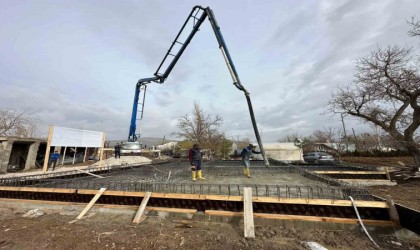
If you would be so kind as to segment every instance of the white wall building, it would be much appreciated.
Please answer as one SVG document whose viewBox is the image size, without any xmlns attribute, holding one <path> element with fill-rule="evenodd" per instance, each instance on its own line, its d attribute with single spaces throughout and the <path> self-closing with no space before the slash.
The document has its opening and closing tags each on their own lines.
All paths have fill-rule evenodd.
<svg viewBox="0 0 420 250">
<path fill-rule="evenodd" d="M 302 151 L 299 147 L 295 146 L 293 142 L 286 142 L 282 143 L 265 143 L 263 144 L 267 158 L 271 158 L 277 160 L 288 162 L 296 162 L 303 161 L 303 155 Z M 256 159 L 262 159 L 262 155 L 254 155 Z M 253 144 L 257 146 L 256 151 L 260 151 L 257 142 Z"/>
</svg>

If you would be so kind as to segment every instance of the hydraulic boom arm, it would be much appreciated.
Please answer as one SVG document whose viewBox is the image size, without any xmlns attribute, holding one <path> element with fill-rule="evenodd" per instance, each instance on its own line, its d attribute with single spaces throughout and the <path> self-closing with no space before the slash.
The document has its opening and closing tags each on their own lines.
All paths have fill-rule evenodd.
<svg viewBox="0 0 420 250">
<path fill-rule="evenodd" d="M 229 71 L 233 80 L 233 83 L 235 87 L 244 92 L 247 102 L 251 119 L 258 144 L 260 149 L 266 166 L 269 166 L 261 140 L 257 126 L 254 114 L 249 92 L 245 89 L 240 80 L 224 40 L 218 24 L 212 11 L 209 7 L 205 8 L 199 6 L 195 6 L 190 13 L 187 19 L 183 25 L 158 68 L 154 74 L 154 77 L 141 79 L 137 82 L 135 94 L 128 140 L 131 141 L 136 141 L 140 135 L 136 133 L 136 126 L 137 114 L 140 113 L 140 121 L 143 115 L 146 86 L 150 82 L 163 83 L 166 79 L 190 42 L 199 29 L 199 28 L 204 21 L 208 16 L 209 22 L 210 22 Z M 186 27 L 193 20 L 193 27 L 190 33 L 184 41 L 182 42 L 178 40 Z M 140 91 L 143 90 L 143 101 L 139 103 Z M 177 52 L 172 53 L 176 46 L 180 46 Z M 164 71 L 160 73 L 164 65 L 168 65 Z M 138 105 L 142 109 L 138 113 Z"/>
</svg>

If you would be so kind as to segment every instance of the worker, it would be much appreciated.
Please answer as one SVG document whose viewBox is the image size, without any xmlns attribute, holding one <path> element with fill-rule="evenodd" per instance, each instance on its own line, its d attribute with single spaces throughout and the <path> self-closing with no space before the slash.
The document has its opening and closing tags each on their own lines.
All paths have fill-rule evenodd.
<svg viewBox="0 0 420 250">
<path fill-rule="evenodd" d="M 198 144 L 194 144 L 192 148 L 189 151 L 189 158 L 191 166 L 192 176 L 192 181 L 201 180 L 205 180 L 205 179 L 202 175 L 202 153 L 199 145 Z"/>
<path fill-rule="evenodd" d="M 56 151 L 50 155 L 50 162 L 49 166 L 50 168 L 52 164 L 52 170 L 53 172 L 55 168 L 58 160 L 59 160 L 60 156 L 59 152 L 57 151 Z"/>
<path fill-rule="evenodd" d="M 243 149 L 241 152 L 242 160 L 244 165 L 243 174 L 249 178 L 251 178 L 250 169 L 249 170 L 250 164 L 250 160 L 251 154 L 261 154 L 261 152 L 259 152 L 255 151 L 255 146 L 252 144 L 250 144 L 244 148 Z"/>
<path fill-rule="evenodd" d="M 115 159 L 120 158 L 121 154 L 121 147 L 119 143 L 117 143 L 114 148 L 115 152 Z"/>
</svg>

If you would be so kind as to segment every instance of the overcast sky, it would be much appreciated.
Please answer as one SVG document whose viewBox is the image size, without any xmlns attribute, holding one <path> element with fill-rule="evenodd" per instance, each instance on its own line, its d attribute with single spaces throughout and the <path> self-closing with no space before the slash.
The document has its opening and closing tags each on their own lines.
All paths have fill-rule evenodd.
<svg viewBox="0 0 420 250">
<path fill-rule="evenodd" d="M 50 125 L 105 131 L 109 139 L 127 138 L 136 81 L 141 78 L 152 77 L 168 48 L 194 5 L 210 6 L 214 12 L 242 82 L 251 94 L 257 121 L 264 142 L 274 142 L 288 134 L 310 135 L 314 129 L 341 126 L 340 118 L 322 114 L 329 99 L 337 86 L 351 83 L 356 59 L 366 55 L 375 48 L 397 43 L 418 48 L 418 41 L 408 37 L 406 21 L 414 15 L 420 16 L 420 0 L 391 0 L 269 1 L 176 1 L 76 1 L 39 1 L 1 0 L 0 13 L 0 108 L 5 109 L 20 109 L 35 114 L 41 122 L 39 129 L 44 136 Z M 209 22 L 205 22 L 164 84 L 149 84 L 144 115 L 141 127 L 143 137 L 162 137 L 176 130 L 177 118 L 192 111 L 194 102 L 198 102 L 207 113 L 221 115 L 225 119 L 221 129 L 229 137 L 255 139 L 244 94 L 234 87 Z M 361 132 L 366 126 L 355 120 L 346 120 L 347 127 Z"/>
</svg>

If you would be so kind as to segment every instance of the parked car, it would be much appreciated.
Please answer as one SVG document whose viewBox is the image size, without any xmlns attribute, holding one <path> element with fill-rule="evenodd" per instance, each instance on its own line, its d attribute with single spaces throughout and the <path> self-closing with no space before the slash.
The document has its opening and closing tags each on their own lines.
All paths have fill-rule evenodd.
<svg viewBox="0 0 420 250">
<path fill-rule="evenodd" d="M 308 152 L 303 155 L 304 161 L 310 163 L 329 163 L 334 162 L 334 157 L 324 152 Z"/>
</svg>

